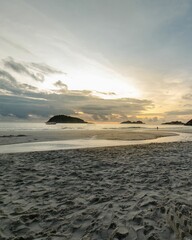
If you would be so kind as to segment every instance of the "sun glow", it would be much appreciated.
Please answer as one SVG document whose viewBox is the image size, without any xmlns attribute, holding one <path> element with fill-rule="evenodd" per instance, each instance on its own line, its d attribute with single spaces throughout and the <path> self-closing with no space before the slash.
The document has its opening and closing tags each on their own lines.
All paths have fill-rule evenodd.
<svg viewBox="0 0 192 240">
<path fill-rule="evenodd" d="M 39 82 L 37 85 L 38 88 L 43 91 L 48 92 L 55 92 L 60 89 L 59 88 L 59 87 L 54 84 L 58 81 L 59 78 L 55 76 L 54 77 L 50 76 L 48 78 L 47 76 L 43 82 Z"/>
<path fill-rule="evenodd" d="M 64 79 L 63 80 L 61 76 L 50 78 L 52 77 L 46 77 L 46 79 L 42 82 L 37 82 L 36 87 L 40 90 L 47 92 L 56 92 L 59 90 L 63 90 L 61 89 L 65 87 L 63 86 L 57 86 L 56 83 L 58 79 L 62 79 L 60 81 L 64 86 L 66 84 L 69 91 L 77 90 L 81 91 L 85 90 L 92 91 L 92 95 L 105 99 L 131 98 L 140 98 L 141 96 L 141 92 L 134 86 L 123 78 L 119 79 L 113 76 L 99 75 L 91 75 L 91 73 L 88 73 L 82 72 L 81 75 L 76 76 L 76 74 L 71 75 L 71 76 Z"/>
<path fill-rule="evenodd" d="M 93 92 L 94 93 L 92 94 L 105 99 L 113 99 L 127 97 L 133 98 L 137 98 L 141 97 L 141 94 L 139 90 L 132 84 L 133 80 L 131 79 L 126 79 L 120 75 L 116 73 L 107 71 L 101 71 L 101 69 L 94 69 L 94 71 L 90 69 L 86 71 L 82 69 L 72 73 L 65 79 L 65 83 L 67 84 L 69 90 L 89 90 Z"/>
<path fill-rule="evenodd" d="M 48 92 L 58 92 L 66 87 L 70 91 L 76 90 L 81 91 L 85 90 L 92 91 L 92 95 L 105 99 L 131 98 L 141 98 L 142 96 L 141 92 L 138 88 L 134 83 L 134 79 L 130 78 L 126 78 L 117 72 L 113 71 L 113 70 L 101 65 L 97 63 L 91 64 L 90 63 L 86 66 L 83 64 L 74 68 L 70 69 L 67 74 L 57 74 L 46 76 L 43 82 L 38 82 L 36 86 L 41 90 Z M 59 80 L 60 84 L 56 84 Z M 65 68 L 63 66 L 61 70 Z"/>
</svg>

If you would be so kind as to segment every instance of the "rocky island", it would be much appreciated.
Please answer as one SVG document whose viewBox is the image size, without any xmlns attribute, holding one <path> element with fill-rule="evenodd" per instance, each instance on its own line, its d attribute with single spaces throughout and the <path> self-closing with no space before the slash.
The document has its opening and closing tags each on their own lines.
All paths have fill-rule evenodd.
<svg viewBox="0 0 192 240">
<path fill-rule="evenodd" d="M 141 121 L 128 121 L 130 120 L 122 122 L 120 123 L 123 124 L 146 124 Z"/>
<path fill-rule="evenodd" d="M 174 121 L 162 123 L 162 125 L 179 125 L 192 126 L 192 119 L 190 120 L 186 123 L 184 123 L 180 121 Z"/>
<path fill-rule="evenodd" d="M 79 118 L 69 116 L 65 115 L 56 115 L 52 117 L 45 123 L 49 125 L 49 124 L 52 125 L 50 124 L 65 123 L 88 123 L 83 120 Z"/>
<path fill-rule="evenodd" d="M 192 119 L 188 121 L 185 125 L 188 126 L 192 126 Z"/>
<path fill-rule="evenodd" d="M 180 121 L 170 121 L 172 122 L 167 122 L 161 124 L 163 125 L 184 125 L 184 123 Z"/>
</svg>

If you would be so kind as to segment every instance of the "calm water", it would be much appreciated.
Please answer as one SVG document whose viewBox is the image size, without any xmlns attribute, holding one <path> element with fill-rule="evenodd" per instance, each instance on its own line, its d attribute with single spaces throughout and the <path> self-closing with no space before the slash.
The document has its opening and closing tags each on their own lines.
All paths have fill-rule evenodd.
<svg viewBox="0 0 192 240">
<path fill-rule="evenodd" d="M 54 131 L 58 130 L 62 131 L 71 130 L 71 131 L 76 130 L 101 130 L 103 129 L 111 131 L 115 129 L 127 129 L 131 131 L 156 130 L 157 126 L 159 127 L 159 130 L 165 130 L 173 132 L 184 132 L 186 133 L 181 133 L 177 136 L 159 138 L 150 140 L 125 141 L 107 140 L 87 139 L 83 139 L 56 141 L 50 141 L 42 142 L 26 143 L 7 145 L 0 146 L 0 153 L 30 152 L 33 151 L 43 151 L 65 149 L 73 149 L 82 148 L 97 147 L 108 146 L 131 145 L 139 144 L 156 143 L 168 142 L 183 141 L 192 141 L 192 134 L 187 132 L 192 132 L 192 127 L 185 126 L 165 125 L 140 125 L 108 124 L 65 124 L 47 125 L 44 123 L 0 123 L 0 132 L 6 134 L 6 132 L 10 134 L 16 134 L 20 131 L 39 131 L 37 130 L 46 131 Z"/>
<path fill-rule="evenodd" d="M 159 130 L 163 129 L 172 131 L 183 130 L 187 131 L 188 130 L 190 131 L 192 128 L 191 126 L 169 125 L 156 125 L 140 124 L 65 124 L 47 125 L 44 123 L 33 123 L 11 122 L 7 123 L 3 122 L 0 122 L 0 132 L 3 131 L 10 131 L 14 132 L 21 131 L 35 131 L 42 130 L 40 131 L 55 130 L 64 130 L 62 131 L 69 130 L 83 130 L 81 129 L 88 130 L 99 130 L 103 129 L 107 130 L 118 129 L 123 129 L 136 130 L 140 130 L 149 129 L 153 130 L 157 128 L 157 126 L 159 127 Z"/>
</svg>

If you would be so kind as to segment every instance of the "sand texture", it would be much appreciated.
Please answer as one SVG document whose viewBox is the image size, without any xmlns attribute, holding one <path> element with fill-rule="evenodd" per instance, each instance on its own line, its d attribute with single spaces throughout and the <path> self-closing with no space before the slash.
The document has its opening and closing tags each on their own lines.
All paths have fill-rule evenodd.
<svg viewBox="0 0 192 240">
<path fill-rule="evenodd" d="M 124 240 L 183 240 L 192 239 L 192 142 L 171 143 L 116 147 L 43 152 L 11 154 L 0 154 L 0 239 L 19 240 L 27 239 L 48 240 L 81 240 Z"/>
</svg>

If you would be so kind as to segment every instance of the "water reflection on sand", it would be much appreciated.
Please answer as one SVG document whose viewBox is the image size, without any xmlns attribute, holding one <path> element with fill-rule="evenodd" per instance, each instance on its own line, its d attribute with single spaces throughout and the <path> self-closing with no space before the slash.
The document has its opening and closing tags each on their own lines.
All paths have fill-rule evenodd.
<svg viewBox="0 0 192 240">
<path fill-rule="evenodd" d="M 155 138 L 157 139 L 143 140 L 133 140 L 129 141 L 115 140 L 107 140 L 90 138 L 88 139 L 63 140 L 57 141 L 50 141 L 38 142 L 24 143 L 5 145 L 0 146 L 0 153 L 10 153 L 23 152 L 44 151 L 55 150 L 68 149 L 89 148 L 94 147 L 115 146 L 132 145 L 143 144 L 156 143 L 177 142 L 182 141 L 180 142 L 192 141 L 192 134 L 186 133 L 175 133 L 179 135 L 174 136 Z"/>
</svg>

